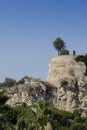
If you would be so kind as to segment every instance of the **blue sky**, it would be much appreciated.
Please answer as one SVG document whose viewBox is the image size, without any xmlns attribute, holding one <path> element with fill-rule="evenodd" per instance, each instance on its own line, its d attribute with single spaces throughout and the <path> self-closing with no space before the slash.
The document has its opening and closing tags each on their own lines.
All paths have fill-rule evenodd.
<svg viewBox="0 0 87 130">
<path fill-rule="evenodd" d="M 71 55 L 73 50 L 76 50 L 77 55 L 78 54 L 85 54 L 87 51 L 87 0 L 0 0 L 0 82 L 2 82 L 3 81 L 5 77 L 9 77 L 13 78 L 17 80 L 21 79 L 23 76 L 27 75 L 31 77 L 37 78 L 41 78 L 42 80 L 46 80 L 48 71 L 48 66 L 50 61 L 52 57 L 57 56 L 57 53 L 52 44 L 52 43 L 57 37 L 61 37 L 66 43 L 67 48 L 68 50 L 69 48 Z"/>
</svg>

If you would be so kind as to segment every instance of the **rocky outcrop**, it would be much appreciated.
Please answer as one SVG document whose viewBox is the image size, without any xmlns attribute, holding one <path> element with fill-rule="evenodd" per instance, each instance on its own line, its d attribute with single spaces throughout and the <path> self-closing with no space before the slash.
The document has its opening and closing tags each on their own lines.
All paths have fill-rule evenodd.
<svg viewBox="0 0 87 130">
<path fill-rule="evenodd" d="M 6 96 L 7 94 L 10 98 L 7 102 L 7 104 L 11 105 L 9 106 L 23 105 L 21 104 L 26 103 L 28 105 L 34 104 L 35 103 L 40 100 L 42 100 L 46 101 L 50 99 L 50 100 L 52 104 L 53 96 L 53 88 L 51 87 L 50 86 L 47 82 L 44 82 L 39 79 L 29 78 L 27 78 L 23 84 L 19 84 L 12 87 L 9 87 L 5 89 L 6 91 Z"/>
<path fill-rule="evenodd" d="M 82 111 L 83 116 L 87 116 L 87 85 L 87 76 L 84 75 L 85 71 L 86 71 L 86 67 L 84 63 L 82 62 L 76 62 L 75 60 L 75 56 L 61 56 L 57 57 L 54 57 L 51 61 L 49 67 L 48 75 L 47 80 L 49 82 L 54 85 L 57 89 L 57 90 L 54 101 L 54 105 L 58 108 L 67 110 L 72 111 L 76 110 L 77 109 L 81 109 Z"/>
<path fill-rule="evenodd" d="M 57 86 L 55 87 L 59 86 L 60 82 L 62 79 L 66 79 L 70 80 L 69 82 L 71 82 L 71 80 L 76 80 L 77 80 L 83 77 L 86 70 L 86 67 L 84 63 L 82 62 L 76 62 L 75 60 L 75 56 L 66 55 L 62 56 L 63 55 L 52 58 L 51 63 L 50 61 L 48 73 L 47 80 L 49 82 L 55 86 Z"/>
<path fill-rule="evenodd" d="M 12 87 L 10 87 L 6 88 L 6 94 L 11 98 L 6 103 L 12 106 L 20 105 L 24 103 L 28 104 L 29 105 L 33 104 L 40 100 L 48 101 L 49 100 L 51 104 L 60 109 L 63 109 L 69 111 L 73 111 L 78 109 L 82 112 L 82 116 L 87 116 L 87 76 L 84 75 L 86 68 L 85 64 L 82 62 L 76 62 L 75 60 L 75 56 L 57 56 L 59 57 L 54 57 L 51 61 L 49 67 L 47 80 L 46 82 L 39 80 L 41 79 L 36 79 L 28 77 L 24 79 L 24 83 L 23 81 L 21 85 L 21 81 L 19 84 Z"/>
</svg>

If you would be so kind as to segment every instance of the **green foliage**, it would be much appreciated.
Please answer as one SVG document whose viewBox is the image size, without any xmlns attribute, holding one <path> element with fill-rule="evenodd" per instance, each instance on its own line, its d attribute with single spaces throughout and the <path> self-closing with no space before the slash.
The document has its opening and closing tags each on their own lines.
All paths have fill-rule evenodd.
<svg viewBox="0 0 87 130">
<path fill-rule="evenodd" d="M 85 55 L 80 55 L 75 59 L 77 62 L 81 62 L 80 61 L 85 63 L 86 67 L 86 70 L 85 75 L 87 75 L 87 55 L 83 56 Z"/>
<path fill-rule="evenodd" d="M 26 130 L 27 126 L 27 124 L 26 124 L 24 119 L 22 118 L 21 117 L 19 121 L 18 119 L 17 126 L 16 125 L 17 129 L 18 130 Z"/>
<path fill-rule="evenodd" d="M 4 105 L 9 98 L 9 97 L 4 94 L 6 92 L 2 91 L 0 93 L 0 108 Z"/>
<path fill-rule="evenodd" d="M 5 105 L 5 104 L 8 99 L 8 97 L 3 93 L 5 92 L 0 92 L 0 130 L 7 130 L 9 124 L 7 114 L 8 110 L 9 112 L 10 107 L 7 105 Z"/>
<path fill-rule="evenodd" d="M 48 103 L 50 102 L 45 102 L 39 101 L 39 102 L 31 106 L 25 106 L 27 107 L 21 106 L 17 106 L 19 107 L 14 108 L 17 112 L 18 110 L 19 115 L 17 119 L 19 120 L 17 121 L 16 126 L 17 128 L 20 127 L 20 129 L 21 130 L 21 128 L 23 128 L 21 121 L 23 121 L 23 122 L 27 129 L 28 128 L 30 130 L 45 130 L 45 129 L 47 126 L 48 122 L 50 122 L 52 126 L 53 130 L 59 130 L 57 129 L 62 130 L 63 130 L 63 126 L 64 127 L 67 127 L 68 119 L 69 118 L 73 118 L 73 114 L 69 112 L 59 110 L 53 107 Z M 60 129 L 61 125 L 62 127 L 61 129 Z"/>
<path fill-rule="evenodd" d="M 65 42 L 59 37 L 57 38 L 56 39 L 53 43 L 53 45 L 58 52 L 58 55 L 60 55 L 61 50 L 65 48 L 66 46 L 65 47 Z"/>
<path fill-rule="evenodd" d="M 77 123 L 73 124 L 70 128 L 70 130 L 85 130 L 84 125 L 81 123 Z"/>
<path fill-rule="evenodd" d="M 0 84 L 1 87 L 11 87 L 15 85 L 16 85 L 16 80 L 15 79 L 7 78 L 9 77 L 5 78 L 4 82 Z"/>
<path fill-rule="evenodd" d="M 6 116 L 8 117 L 7 120 L 13 125 L 15 125 L 17 123 L 19 112 L 18 114 L 18 110 L 17 112 L 14 108 L 11 108 L 7 111 Z"/>
<path fill-rule="evenodd" d="M 81 115 L 83 111 L 80 107 L 80 109 L 73 110 L 75 111 L 73 112 L 76 117 L 77 117 L 77 116 L 81 118 Z"/>
<path fill-rule="evenodd" d="M 69 83 L 65 80 L 62 80 L 61 82 L 61 86 L 64 86 L 68 84 Z"/>
<path fill-rule="evenodd" d="M 69 55 L 69 51 L 70 50 L 65 49 L 61 50 L 60 55 Z"/>
<path fill-rule="evenodd" d="M 14 107 L 15 108 L 8 108 L 3 114 L 3 111 L 0 111 L 0 130 L 47 130 L 45 129 L 49 128 L 53 130 L 82 130 L 87 130 L 87 119 L 84 119 L 84 123 L 79 113 L 77 114 L 76 110 L 74 113 L 73 113 L 66 111 L 62 110 L 58 110 L 58 109 L 54 107 L 48 102 L 39 101 L 37 103 L 30 106 L 24 103 L 23 105 Z M 7 100 L 2 100 L 3 102 L 0 106 L 1 109 L 2 104 L 5 106 L 5 101 Z M 2 94 L 4 93 L 0 93 L 0 100 L 1 100 L 4 95 Z M 51 125 L 48 125 L 49 124 Z"/>
</svg>

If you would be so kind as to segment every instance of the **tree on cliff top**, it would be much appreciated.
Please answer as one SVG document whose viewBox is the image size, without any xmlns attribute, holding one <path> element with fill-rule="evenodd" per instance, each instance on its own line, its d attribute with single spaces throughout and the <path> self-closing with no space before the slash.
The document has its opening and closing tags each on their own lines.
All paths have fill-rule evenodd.
<svg viewBox="0 0 87 130">
<path fill-rule="evenodd" d="M 66 48 L 65 43 L 59 36 L 57 39 L 56 37 L 56 39 L 53 43 L 53 45 L 58 52 L 58 55 L 60 55 L 61 50 L 65 48 Z"/>
</svg>

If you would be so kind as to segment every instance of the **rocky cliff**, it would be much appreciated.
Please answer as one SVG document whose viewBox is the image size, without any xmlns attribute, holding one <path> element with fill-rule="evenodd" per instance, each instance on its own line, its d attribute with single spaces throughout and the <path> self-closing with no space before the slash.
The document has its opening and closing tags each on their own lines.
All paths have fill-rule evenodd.
<svg viewBox="0 0 87 130">
<path fill-rule="evenodd" d="M 23 103 L 27 103 L 25 104 L 29 105 L 33 104 L 40 100 L 47 101 L 49 100 L 51 104 L 53 104 L 54 90 L 55 90 L 49 83 L 39 80 L 41 79 L 37 79 L 29 77 L 24 79 L 25 81 L 24 83 L 16 85 L 12 87 L 9 87 L 9 86 L 5 88 L 4 89 L 6 93 L 6 95 L 8 95 L 10 97 L 8 101 L 7 100 L 7 104 L 9 104 L 11 106 L 22 105 Z"/>
<path fill-rule="evenodd" d="M 75 58 L 77 58 L 74 56 L 57 56 L 59 57 L 54 57 L 51 61 L 49 65 L 49 69 L 48 74 L 47 81 L 54 85 L 57 88 L 56 97 L 54 101 L 55 106 L 61 109 L 69 110 L 70 111 L 74 111 L 76 109 L 80 109 L 82 111 L 82 115 L 85 116 L 87 116 L 87 85 L 87 76 L 84 75 L 85 71 L 86 71 L 86 67 L 84 63 L 82 62 L 76 62 Z"/>
<path fill-rule="evenodd" d="M 45 101 L 50 100 L 50 103 L 54 105 L 56 107 L 60 109 L 68 110 L 69 111 L 73 111 L 77 109 L 81 110 L 82 114 L 82 116 L 87 116 L 87 78 L 84 74 L 86 70 L 86 67 L 84 63 L 82 62 L 76 62 L 75 57 L 76 56 L 57 56 L 59 57 L 54 57 L 51 61 L 49 65 L 47 80 L 46 82 L 42 81 L 39 79 L 30 78 L 30 77 L 23 79 L 26 81 L 22 84 L 19 84 L 12 87 L 10 87 L 6 88 L 6 93 L 10 98 L 7 103 L 8 104 L 12 106 L 19 105 L 26 103 L 29 105 L 30 105 L 38 101 L 39 100 L 43 100 Z"/>
<path fill-rule="evenodd" d="M 76 62 L 75 59 L 76 56 L 64 55 L 66 56 L 59 56 L 52 58 L 51 63 L 50 61 L 49 67 L 47 81 L 54 85 L 54 86 L 58 87 L 60 85 L 60 81 L 64 79 L 66 80 L 67 78 L 68 82 L 72 82 L 71 81 L 72 80 L 79 80 L 84 77 L 84 74 L 86 70 L 86 67 L 84 63 L 82 62 Z M 68 80 L 70 79 L 70 81 Z"/>
</svg>

